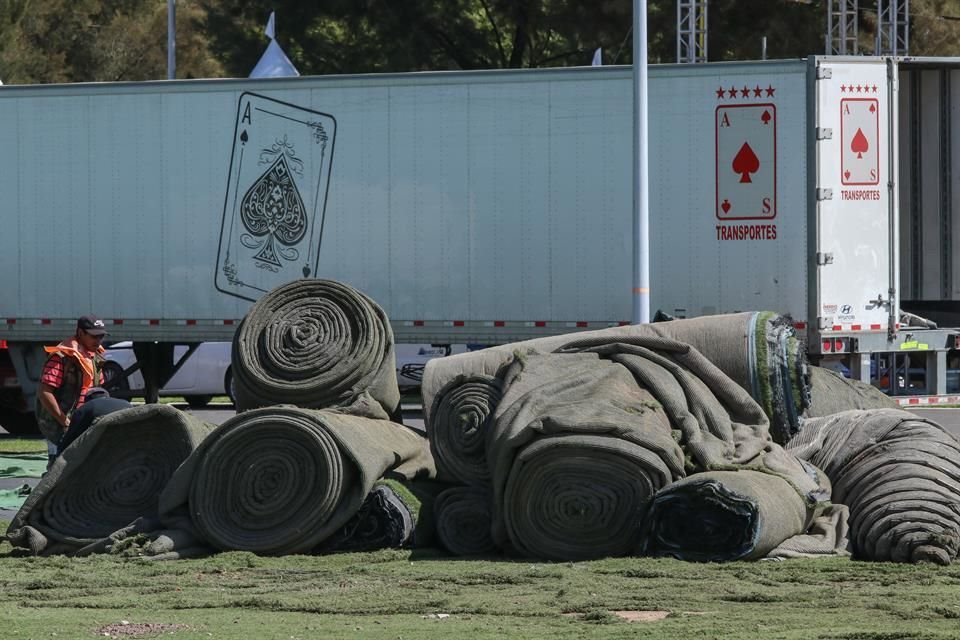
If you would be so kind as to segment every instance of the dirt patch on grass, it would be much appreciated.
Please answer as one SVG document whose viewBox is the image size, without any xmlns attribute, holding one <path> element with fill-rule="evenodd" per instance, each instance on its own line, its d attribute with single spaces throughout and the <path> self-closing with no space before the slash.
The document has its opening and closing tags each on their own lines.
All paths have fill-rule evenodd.
<svg viewBox="0 0 960 640">
<path fill-rule="evenodd" d="M 629 622 L 654 622 L 662 620 L 666 618 L 670 615 L 670 611 L 654 610 L 614 610 L 608 612 L 604 611 L 602 616 L 610 620 L 619 619 Z M 562 613 L 563 616 L 568 617 L 586 620 L 593 620 L 601 617 L 599 612 L 580 613 L 578 612 Z"/>
<path fill-rule="evenodd" d="M 170 633 L 190 628 L 186 625 L 182 624 L 154 623 L 134 623 L 123 621 L 122 622 L 108 625 L 99 628 L 95 631 L 98 636 L 114 638 L 131 637 L 141 637 L 158 634 Z"/>
<path fill-rule="evenodd" d="M 617 610 L 610 613 L 629 622 L 652 622 L 662 620 L 669 616 L 670 612 L 659 610 L 646 610 L 642 611 L 636 610 Z"/>
</svg>

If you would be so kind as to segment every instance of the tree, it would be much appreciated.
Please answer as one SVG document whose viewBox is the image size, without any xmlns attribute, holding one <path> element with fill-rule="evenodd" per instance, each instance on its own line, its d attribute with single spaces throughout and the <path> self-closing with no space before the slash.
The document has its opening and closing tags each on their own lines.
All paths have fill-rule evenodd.
<svg viewBox="0 0 960 640">
<path fill-rule="evenodd" d="M 604 63 L 629 64 L 632 60 L 632 0 L 325 0 L 321 3 L 296 0 L 177 0 L 177 77 L 247 77 L 269 42 L 263 32 L 270 10 L 276 10 L 278 40 L 302 74 L 324 74 L 587 65 L 597 47 L 604 49 Z M 0 0 L 0 77 L 6 82 L 22 83 L 161 79 L 166 77 L 166 0 Z M 709 0 L 709 58 L 714 61 L 760 59 L 762 38 L 766 35 L 769 58 L 794 58 L 823 52 L 828 0 Z M 912 0 L 911 5 L 911 53 L 923 55 L 957 55 L 960 48 L 960 0 Z M 675 62 L 677 0 L 648 0 L 648 47 L 650 62 Z M 871 53 L 876 34 L 876 7 L 863 0 L 860 10 L 861 51 Z"/>
<path fill-rule="evenodd" d="M 272 3 L 276 11 L 278 39 L 303 74 L 465 69 L 508 68 L 589 64 L 594 49 L 599 46 L 621 53 L 617 62 L 629 62 L 629 35 L 632 22 L 632 0 L 442 0 L 329 0 L 321 6 L 289 0 Z M 213 48 L 228 61 L 228 70 L 238 76 L 246 75 L 255 63 L 266 42 L 261 30 L 268 16 L 261 3 L 250 0 L 205 1 L 208 31 L 213 35 Z"/>
<path fill-rule="evenodd" d="M 0 76 L 8 83 L 34 83 L 162 79 L 166 77 L 167 4 L 165 0 L 20 0 L 0 6 L 0 20 L 5 36 L 0 46 Z M 222 64 L 210 54 L 206 36 L 201 28 L 205 17 L 198 2 L 180 0 L 177 5 L 178 77 L 219 77 L 224 73 Z"/>
</svg>

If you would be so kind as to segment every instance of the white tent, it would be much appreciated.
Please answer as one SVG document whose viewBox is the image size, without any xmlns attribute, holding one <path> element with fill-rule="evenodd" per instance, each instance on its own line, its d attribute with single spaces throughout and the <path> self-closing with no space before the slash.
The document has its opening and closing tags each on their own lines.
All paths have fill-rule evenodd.
<svg viewBox="0 0 960 640">
<path fill-rule="evenodd" d="M 301 75 L 275 40 L 275 19 L 274 12 L 271 12 L 265 31 L 270 40 L 267 48 L 250 74 L 250 78 L 275 77 L 292 77 Z"/>
</svg>

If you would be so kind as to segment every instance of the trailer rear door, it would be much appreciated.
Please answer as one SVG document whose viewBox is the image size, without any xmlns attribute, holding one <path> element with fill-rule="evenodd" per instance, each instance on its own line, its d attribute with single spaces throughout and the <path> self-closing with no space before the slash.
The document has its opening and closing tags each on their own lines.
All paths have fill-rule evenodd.
<svg viewBox="0 0 960 640">
<path fill-rule="evenodd" d="M 811 68 L 816 119 L 816 174 L 815 277 L 817 296 L 813 303 L 819 329 L 824 336 L 837 333 L 885 332 L 896 317 L 896 301 L 890 299 L 896 289 L 896 203 L 890 196 L 896 169 L 895 155 L 890 146 L 895 137 L 896 104 L 892 97 L 894 88 L 888 80 L 888 61 L 884 59 L 817 58 Z"/>
</svg>

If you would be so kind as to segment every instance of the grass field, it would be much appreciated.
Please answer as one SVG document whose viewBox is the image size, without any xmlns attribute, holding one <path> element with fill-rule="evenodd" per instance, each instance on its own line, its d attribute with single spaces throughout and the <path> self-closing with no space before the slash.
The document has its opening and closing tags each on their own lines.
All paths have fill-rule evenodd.
<svg viewBox="0 0 960 640">
<path fill-rule="evenodd" d="M 30 453 L 47 454 L 47 448 L 46 441 L 39 437 L 33 438 L 22 438 L 4 437 L 0 438 L 0 454 L 17 454 Z"/>
<path fill-rule="evenodd" d="M 178 638 L 503 638 L 672 638 L 874 640 L 957 638 L 960 632 L 960 568 L 866 563 L 832 559 L 698 565 L 665 559 L 630 558 L 558 564 L 498 559 L 454 559 L 432 551 L 387 551 L 319 557 L 264 558 L 237 551 L 205 559 L 158 563 L 107 556 L 77 559 L 16 557 L 7 543 L 0 545 L 0 622 L 4 638 L 65 638 L 174 636 Z"/>
</svg>

